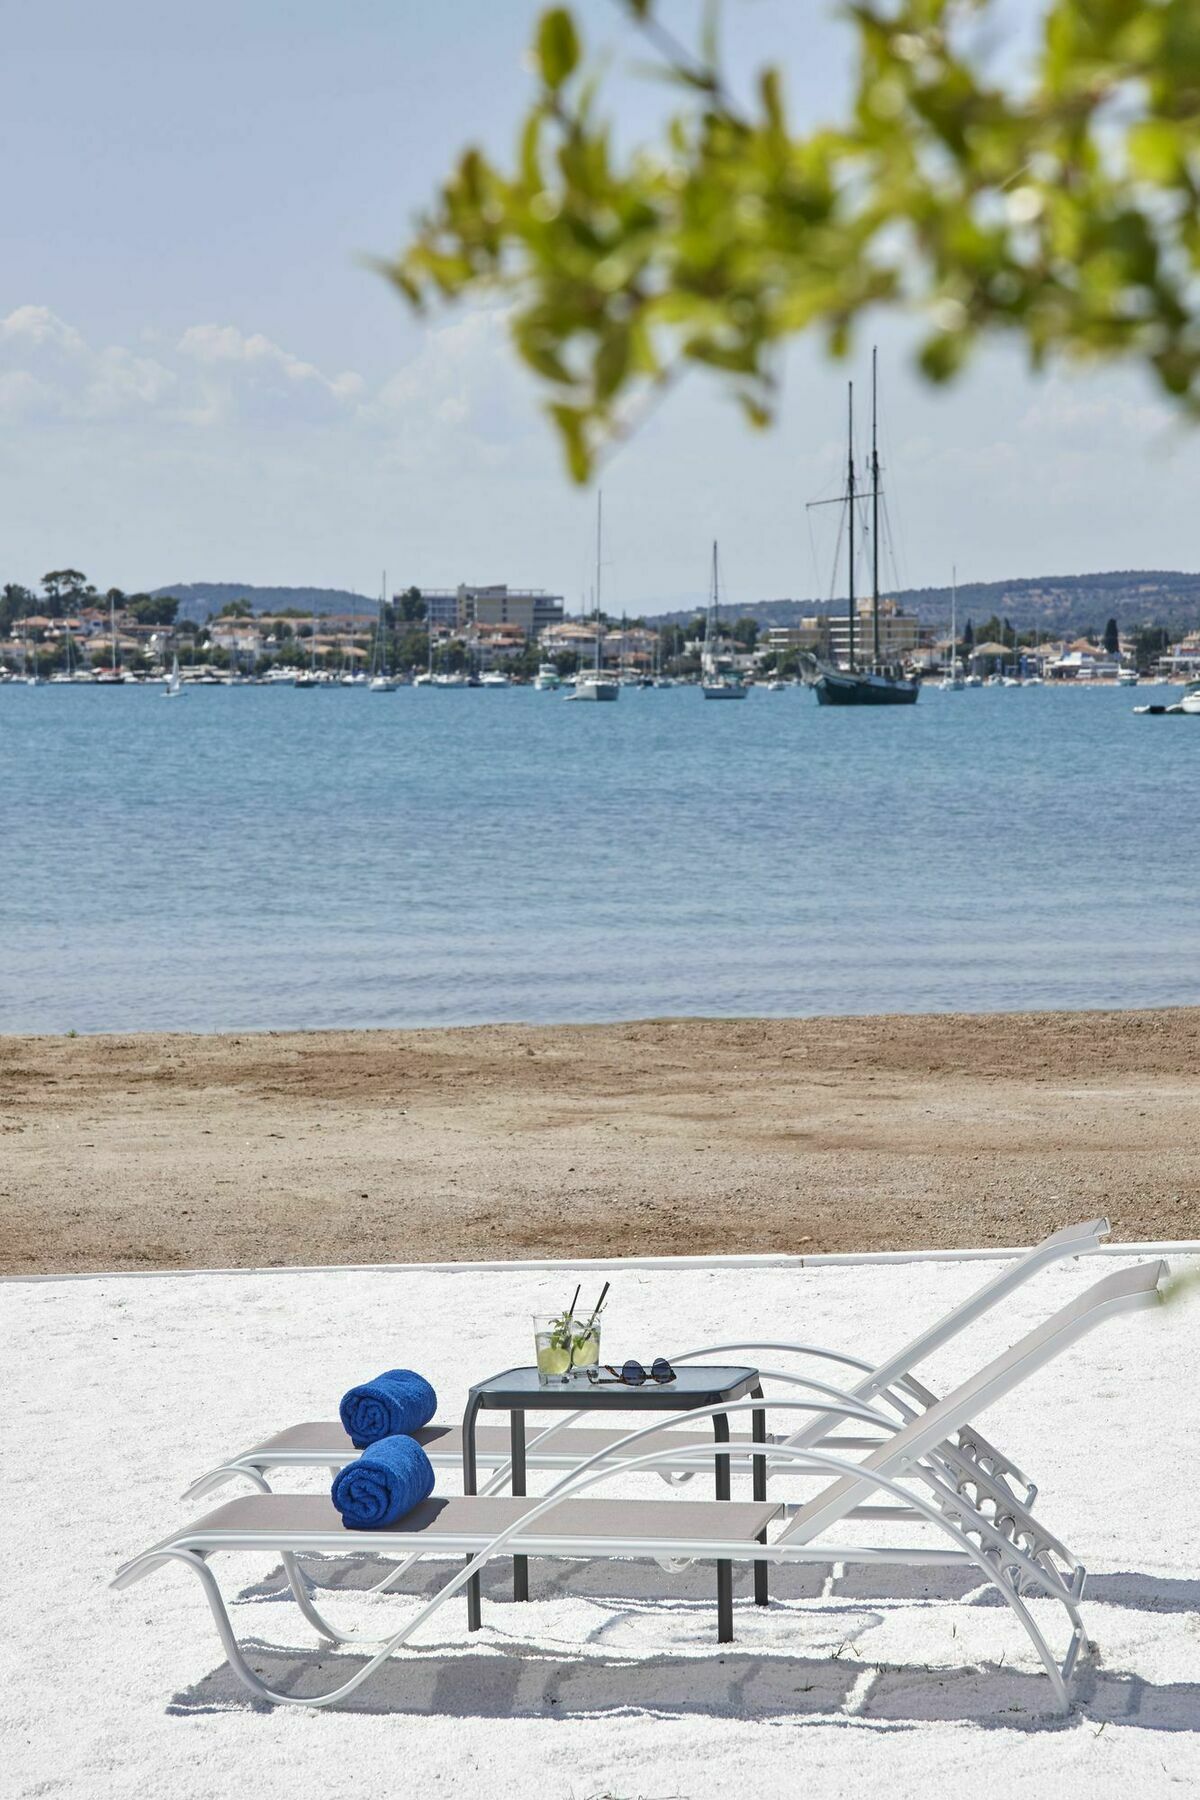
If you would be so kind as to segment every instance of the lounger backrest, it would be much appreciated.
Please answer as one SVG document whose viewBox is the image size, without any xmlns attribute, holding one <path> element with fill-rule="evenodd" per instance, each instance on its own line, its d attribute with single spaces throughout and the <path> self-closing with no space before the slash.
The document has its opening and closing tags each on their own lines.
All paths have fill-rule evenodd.
<svg viewBox="0 0 1200 1800">
<path fill-rule="evenodd" d="M 1094 1251 L 1111 1226 L 1105 1217 L 1063 1227 L 1040 1242 L 882 1364 L 852 1390 L 856 1397 L 868 1397 L 881 1392 L 899 1376 L 908 1373 L 930 1354 L 1023 1283 L 1040 1268 L 1070 1256 Z"/>
<path fill-rule="evenodd" d="M 863 1475 L 841 1477 L 799 1510 L 782 1537 L 809 1541 L 864 1500 L 872 1490 L 871 1473 L 895 1477 L 1092 1328 L 1112 1315 L 1157 1304 L 1161 1297 L 1159 1284 L 1169 1271 L 1166 1262 L 1158 1261 L 1115 1272 L 1093 1285 L 897 1433 L 862 1462 Z"/>
<path fill-rule="evenodd" d="M 1003 1270 L 957 1306 L 848 1389 L 853 1398 L 870 1400 L 907 1375 L 932 1353 L 1025 1282 L 1041 1268 L 1072 1255 L 1085 1254 L 1096 1249 L 1101 1239 L 1111 1231 L 1108 1219 L 1098 1218 L 1059 1228 Z M 804 1447 L 818 1442 L 837 1421 L 831 1413 L 812 1418 L 804 1428 L 787 1439 L 791 1443 Z"/>
</svg>

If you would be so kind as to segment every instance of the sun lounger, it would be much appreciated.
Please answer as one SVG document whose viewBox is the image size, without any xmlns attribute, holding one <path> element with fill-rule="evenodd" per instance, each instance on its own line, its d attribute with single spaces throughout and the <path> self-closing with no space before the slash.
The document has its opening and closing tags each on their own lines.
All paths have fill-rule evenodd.
<svg viewBox="0 0 1200 1800">
<path fill-rule="evenodd" d="M 1060 1229 L 1039 1243 L 880 1365 L 849 1353 L 802 1343 L 778 1342 L 711 1345 L 671 1358 L 673 1362 L 695 1361 L 726 1352 L 799 1356 L 829 1362 L 853 1372 L 855 1379 L 844 1389 L 784 1370 L 761 1371 L 775 1380 L 828 1394 L 832 1403 L 843 1404 L 849 1398 L 869 1405 L 877 1396 L 889 1399 L 889 1412 L 903 1420 L 932 1405 L 936 1397 L 911 1374 L 925 1358 L 1004 1299 L 1042 1268 L 1061 1260 L 1093 1251 L 1110 1229 L 1107 1219 L 1094 1219 Z M 358 1454 L 339 1421 L 303 1422 L 268 1437 L 202 1475 L 185 1490 L 184 1501 L 205 1497 L 240 1476 L 264 1494 L 272 1491 L 269 1476 L 280 1470 L 325 1467 L 333 1474 Z M 580 1414 L 572 1412 L 529 1440 L 526 1450 L 527 1468 L 555 1472 L 571 1468 L 623 1439 L 619 1430 L 577 1426 Z M 1013 1490 L 1026 1506 L 1032 1505 L 1037 1489 L 1013 1463 L 971 1429 L 958 1438 L 961 1455 Z M 509 1473 L 510 1440 L 507 1428 L 481 1426 L 476 1431 L 477 1465 L 492 1472 L 483 1492 L 492 1494 L 505 1484 Z M 462 1468 L 462 1429 L 434 1422 L 416 1435 L 437 1470 Z M 834 1424 L 832 1415 L 819 1413 L 797 1440 L 805 1445 L 827 1441 Z M 708 1444 L 710 1433 L 673 1429 L 669 1442 L 683 1455 L 696 1444 Z M 845 1420 L 835 1447 L 845 1450 L 871 1448 L 879 1437 L 845 1436 Z M 659 1472 L 672 1483 L 689 1480 L 691 1472 L 664 1464 Z"/>
<path fill-rule="evenodd" d="M 585 1492 L 614 1473 L 654 1468 L 668 1452 L 643 1447 L 662 1427 L 646 1426 L 579 1465 L 541 1498 L 467 1497 L 427 1500 L 389 1531 L 346 1532 L 331 1504 L 320 1496 L 255 1495 L 228 1502 L 206 1517 L 181 1527 L 118 1571 L 112 1586 L 126 1588 L 169 1561 L 180 1561 L 204 1587 L 230 1666 L 255 1698 L 277 1704 L 323 1706 L 348 1698 L 491 1558 L 513 1554 L 593 1559 L 650 1555 L 666 1562 L 701 1559 L 784 1564 L 815 1562 L 950 1564 L 972 1567 L 993 1587 L 1024 1629 L 1048 1677 L 1057 1707 L 1068 1710 L 1071 1674 L 1086 1639 L 1078 1608 L 1085 1573 L 1020 1505 L 1006 1509 L 947 1473 L 940 1450 L 965 1424 L 1095 1327 L 1114 1316 L 1156 1304 L 1167 1265 L 1157 1261 L 1114 1273 L 1094 1285 L 897 1432 L 862 1461 L 810 1446 L 777 1443 L 775 1454 L 810 1473 L 832 1477 L 812 1499 L 794 1508 L 775 1502 L 583 1499 Z M 352 1674 L 321 1695 L 275 1691 L 250 1667 L 234 1631 L 209 1559 L 234 1551 L 280 1556 L 286 1565 L 298 1555 L 373 1552 L 402 1557 L 401 1569 L 428 1557 L 468 1557 L 468 1561 Z M 924 1541 L 877 1545 L 830 1543 L 827 1534 L 847 1520 L 887 1513 L 897 1530 L 921 1527 Z M 1057 1658 L 1025 1599 L 1032 1595 L 1052 1599 L 1065 1610 L 1071 1631 L 1064 1656 Z M 304 1613 L 328 1644 L 351 1641 L 326 1622 L 309 1601 Z M 709 1444 L 703 1455 L 749 1459 L 751 1445 Z M 823 1401 L 770 1401 L 774 1409 L 812 1412 Z M 754 1399 L 706 1409 L 712 1414 L 741 1412 L 763 1403 Z M 686 1459 L 699 1467 L 700 1445 Z"/>
</svg>

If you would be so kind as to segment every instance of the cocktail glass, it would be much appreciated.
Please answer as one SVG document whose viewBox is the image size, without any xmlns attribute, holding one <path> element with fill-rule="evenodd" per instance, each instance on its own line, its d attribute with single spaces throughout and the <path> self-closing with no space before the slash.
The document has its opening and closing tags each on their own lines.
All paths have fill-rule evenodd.
<svg viewBox="0 0 1200 1800">
<path fill-rule="evenodd" d="M 534 1315 L 535 1353 L 540 1386 L 566 1386 L 574 1377 L 586 1377 L 587 1368 L 598 1366 L 600 1349 L 600 1322 L 562 1315 Z"/>
</svg>

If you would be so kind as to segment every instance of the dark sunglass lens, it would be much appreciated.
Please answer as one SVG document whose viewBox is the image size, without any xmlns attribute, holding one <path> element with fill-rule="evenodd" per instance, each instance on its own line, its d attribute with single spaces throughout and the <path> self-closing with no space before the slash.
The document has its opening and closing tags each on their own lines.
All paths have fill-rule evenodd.
<svg viewBox="0 0 1200 1800">
<path fill-rule="evenodd" d="M 640 1386 L 647 1380 L 647 1372 L 639 1362 L 631 1360 L 622 1365 L 621 1376 L 622 1380 L 629 1385 Z"/>
<path fill-rule="evenodd" d="M 654 1361 L 651 1370 L 651 1377 L 658 1382 L 668 1382 L 675 1379 L 675 1373 L 668 1361 L 660 1357 Z"/>
</svg>

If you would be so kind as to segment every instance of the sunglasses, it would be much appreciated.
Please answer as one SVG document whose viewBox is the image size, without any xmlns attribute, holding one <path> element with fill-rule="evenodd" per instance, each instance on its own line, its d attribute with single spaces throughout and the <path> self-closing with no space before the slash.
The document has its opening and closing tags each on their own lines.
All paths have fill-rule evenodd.
<svg viewBox="0 0 1200 1800">
<path fill-rule="evenodd" d="M 628 1360 L 618 1369 L 611 1365 L 604 1365 L 612 1383 L 635 1387 L 639 1387 L 650 1381 L 660 1384 L 668 1384 L 676 1379 L 675 1372 L 667 1360 L 661 1357 L 654 1360 L 649 1370 L 636 1360 Z M 594 1384 L 609 1385 L 595 1370 L 589 1370 L 589 1378 Z"/>
</svg>

